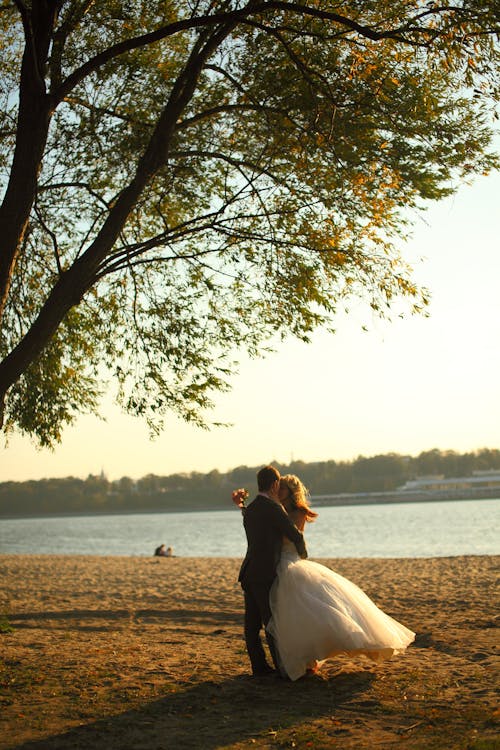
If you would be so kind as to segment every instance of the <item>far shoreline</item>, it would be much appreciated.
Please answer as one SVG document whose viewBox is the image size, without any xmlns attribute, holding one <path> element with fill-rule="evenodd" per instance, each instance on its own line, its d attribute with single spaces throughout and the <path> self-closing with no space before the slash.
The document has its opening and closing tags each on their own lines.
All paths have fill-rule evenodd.
<svg viewBox="0 0 500 750">
<path fill-rule="evenodd" d="M 311 495 L 311 505 L 316 508 L 348 507 L 357 506 L 388 505 L 404 505 L 420 503 L 467 501 L 483 501 L 500 500 L 498 489 L 487 497 L 483 491 L 480 497 L 476 494 L 459 493 L 455 495 L 448 493 L 442 495 L 438 493 L 412 494 L 406 497 L 397 492 L 379 493 L 346 494 L 328 497 L 322 496 L 317 498 Z M 115 516 L 153 515 L 221 512 L 234 509 L 230 502 L 209 507 L 183 507 L 149 508 L 118 510 L 108 509 L 87 511 L 51 512 L 35 514 L 0 514 L 0 520 L 21 520 L 25 519 L 36 520 L 64 518 L 83 518 Z"/>
</svg>

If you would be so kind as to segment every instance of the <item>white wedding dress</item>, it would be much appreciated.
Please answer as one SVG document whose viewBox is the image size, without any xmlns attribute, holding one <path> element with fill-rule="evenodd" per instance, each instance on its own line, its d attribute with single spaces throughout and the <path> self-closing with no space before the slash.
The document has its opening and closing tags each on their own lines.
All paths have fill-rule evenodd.
<svg viewBox="0 0 500 750">
<path fill-rule="evenodd" d="M 324 566 L 309 560 L 301 560 L 293 544 L 286 539 L 283 544 L 281 557 L 270 595 L 272 617 L 267 626 L 275 640 L 284 669 L 291 680 L 296 680 L 306 673 L 307 669 L 328 658 L 342 653 L 353 654 L 362 654 L 376 661 L 388 659 L 394 654 L 403 652 L 415 637 L 414 633 L 378 608 L 368 596 L 352 582 Z"/>
</svg>

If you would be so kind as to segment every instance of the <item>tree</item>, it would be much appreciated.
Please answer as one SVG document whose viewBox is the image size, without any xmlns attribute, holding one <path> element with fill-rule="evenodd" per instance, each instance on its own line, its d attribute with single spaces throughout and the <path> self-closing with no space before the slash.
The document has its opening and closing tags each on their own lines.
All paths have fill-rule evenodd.
<svg viewBox="0 0 500 750">
<path fill-rule="evenodd" d="M 3 199 L 0 208 L 0 403 L 4 430 L 18 429 L 47 446 L 60 439 L 62 427 L 84 411 L 96 411 L 106 378 L 115 378 L 118 398 L 128 412 L 144 416 L 155 430 L 169 409 L 202 425 L 212 392 L 227 388 L 240 346 L 257 356 L 271 335 L 295 335 L 305 340 L 317 325 L 334 325 L 335 310 L 353 296 L 364 295 L 382 315 L 398 297 L 408 297 L 417 310 L 427 302 L 393 243 L 407 231 L 408 212 L 451 193 L 461 180 L 499 165 L 490 150 L 492 105 L 498 93 L 498 25 L 493 0 L 457 0 L 452 6 L 418 0 L 376 0 L 280 2 L 252 0 L 108 0 L 3 0 L 0 9 L 2 63 L 0 168 Z"/>
</svg>

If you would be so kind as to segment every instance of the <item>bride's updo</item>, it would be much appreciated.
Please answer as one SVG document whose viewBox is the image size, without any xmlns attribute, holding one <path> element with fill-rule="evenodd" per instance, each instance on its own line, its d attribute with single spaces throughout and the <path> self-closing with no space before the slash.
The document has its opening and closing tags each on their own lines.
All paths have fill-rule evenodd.
<svg viewBox="0 0 500 750">
<path fill-rule="evenodd" d="M 305 514 L 306 521 L 311 522 L 319 515 L 311 509 L 308 502 L 309 493 L 301 481 L 296 475 L 289 474 L 281 477 L 280 482 L 280 498 L 287 511 L 300 511 Z"/>
</svg>

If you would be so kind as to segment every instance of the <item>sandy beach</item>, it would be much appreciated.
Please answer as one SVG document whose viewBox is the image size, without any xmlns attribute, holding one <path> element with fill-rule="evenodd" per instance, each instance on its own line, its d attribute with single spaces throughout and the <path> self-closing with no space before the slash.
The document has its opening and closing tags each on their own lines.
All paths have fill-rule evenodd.
<svg viewBox="0 0 500 750">
<path fill-rule="evenodd" d="M 274 678 L 258 681 L 251 678 L 242 633 L 243 603 L 237 577 L 240 560 L 228 559 L 0 555 L 0 748 L 130 750 L 281 748 L 394 748 L 490 750 L 500 747 L 498 736 L 498 572 L 500 556 L 421 559 L 349 559 L 320 561 L 360 585 L 381 608 L 416 632 L 418 637 L 407 653 L 379 666 L 360 658 L 339 657 L 326 663 L 319 674 L 291 683 Z"/>
</svg>

